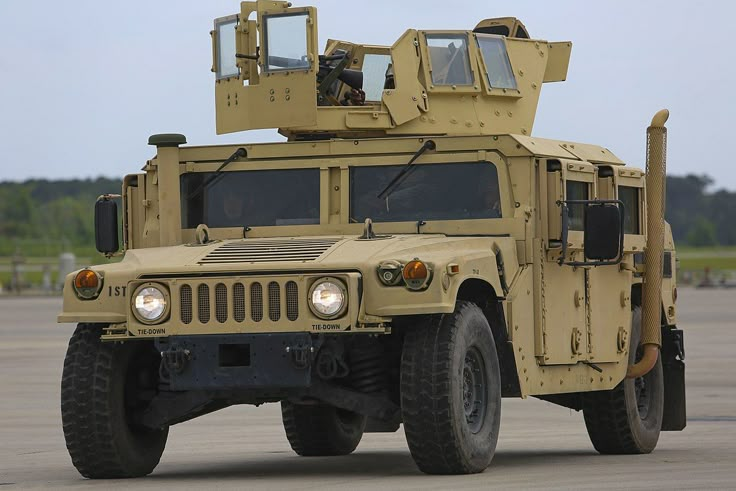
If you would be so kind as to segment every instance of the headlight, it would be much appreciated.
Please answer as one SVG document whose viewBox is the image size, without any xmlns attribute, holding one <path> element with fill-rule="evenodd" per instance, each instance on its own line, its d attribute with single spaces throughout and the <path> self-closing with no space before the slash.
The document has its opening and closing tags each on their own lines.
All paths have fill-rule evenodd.
<svg viewBox="0 0 736 491">
<path fill-rule="evenodd" d="M 147 284 L 138 288 L 133 298 L 133 310 L 138 320 L 144 323 L 153 323 L 162 319 L 168 312 L 168 296 L 162 287 Z"/>
<path fill-rule="evenodd" d="M 102 288 L 102 276 L 96 272 L 90 269 L 83 269 L 76 274 L 73 283 L 74 289 L 79 298 L 86 300 L 97 298 Z"/>
<path fill-rule="evenodd" d="M 312 311 L 317 317 L 328 319 L 337 317 L 343 313 L 347 306 L 347 294 L 345 286 L 341 281 L 331 278 L 324 278 L 314 283 L 309 292 L 309 304 Z"/>
</svg>

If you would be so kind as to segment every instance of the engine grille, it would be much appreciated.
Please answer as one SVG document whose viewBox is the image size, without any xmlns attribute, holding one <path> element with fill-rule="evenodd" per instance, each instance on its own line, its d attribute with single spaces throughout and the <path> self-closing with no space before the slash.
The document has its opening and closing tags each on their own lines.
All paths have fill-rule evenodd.
<svg viewBox="0 0 736 491">
<path fill-rule="evenodd" d="M 325 239 L 254 239 L 228 243 L 219 247 L 200 260 L 198 264 L 252 263 L 269 262 L 283 262 L 290 261 L 307 262 L 316 260 L 341 239 L 335 238 Z"/>
<path fill-rule="evenodd" d="M 208 284 L 183 284 L 179 289 L 179 312 L 181 322 L 186 325 L 192 324 L 195 317 L 201 325 L 214 321 L 221 324 L 228 322 L 241 323 L 248 321 L 257 323 L 264 320 L 264 314 L 272 323 L 280 320 L 284 310 L 288 320 L 293 322 L 299 319 L 299 285 L 293 281 L 284 282 L 272 281 L 267 284 L 265 293 L 264 286 L 260 281 L 246 282 L 239 281 L 234 283 L 224 282 L 217 283 L 212 289 Z M 215 312 L 212 320 L 211 311 Z M 195 305 L 197 310 L 193 311 Z"/>
</svg>

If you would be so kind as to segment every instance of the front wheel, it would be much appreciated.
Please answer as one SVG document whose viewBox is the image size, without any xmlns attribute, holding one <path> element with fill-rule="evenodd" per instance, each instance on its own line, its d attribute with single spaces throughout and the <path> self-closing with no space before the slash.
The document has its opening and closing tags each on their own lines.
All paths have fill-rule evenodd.
<svg viewBox="0 0 736 491">
<path fill-rule="evenodd" d="M 102 479 L 140 477 L 151 473 L 159 462 L 167 440 L 168 428 L 152 429 L 135 424 L 136 415 L 146 408 L 157 388 L 160 356 L 149 341 L 130 341 L 123 344 L 101 343 L 102 325 L 80 324 L 71 338 L 65 360 L 61 388 L 61 408 L 64 436 L 74 466 L 84 477 Z"/>
<path fill-rule="evenodd" d="M 307 405 L 294 403 L 287 401 L 281 401 L 282 419 L 286 435 L 292 449 L 300 456 L 336 456 L 347 455 L 353 452 L 362 438 L 365 429 L 367 417 L 345 410 L 322 404 Z"/>
<path fill-rule="evenodd" d="M 585 394 L 583 412 L 587 431 L 595 449 L 601 454 L 642 454 L 649 453 L 656 447 L 662 426 L 664 402 L 664 380 L 661 356 L 652 370 L 643 377 L 635 379 L 625 379 L 612 390 L 592 392 Z M 641 310 L 637 307 L 632 312 L 631 344 L 629 361 L 631 365 L 640 359 L 642 352 L 639 344 L 641 329 Z"/>
<path fill-rule="evenodd" d="M 465 474 L 482 472 L 490 463 L 494 455 L 498 437 L 501 409 L 501 387 L 499 363 L 492 331 L 481 309 L 472 303 L 459 300 L 454 313 L 430 317 L 407 332 L 404 342 L 401 369 L 401 409 L 407 441 L 413 458 L 421 471 L 431 474 Z"/>
</svg>

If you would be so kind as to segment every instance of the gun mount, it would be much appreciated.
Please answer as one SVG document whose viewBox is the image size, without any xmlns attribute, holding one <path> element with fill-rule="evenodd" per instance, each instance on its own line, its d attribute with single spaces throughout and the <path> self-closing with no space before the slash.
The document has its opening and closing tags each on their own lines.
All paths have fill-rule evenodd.
<svg viewBox="0 0 736 491">
<path fill-rule="evenodd" d="M 264 128 L 276 128 L 291 140 L 412 135 L 446 135 L 531 134 L 542 84 L 566 79 L 572 43 L 531 40 L 525 27 L 517 18 L 484 19 L 472 30 L 408 30 L 390 47 L 329 40 L 323 55 L 317 52 L 317 10 L 312 7 L 293 8 L 289 2 L 259 0 L 242 2 L 240 14 L 216 19 L 213 32 L 213 70 L 216 75 L 217 134 Z"/>
</svg>

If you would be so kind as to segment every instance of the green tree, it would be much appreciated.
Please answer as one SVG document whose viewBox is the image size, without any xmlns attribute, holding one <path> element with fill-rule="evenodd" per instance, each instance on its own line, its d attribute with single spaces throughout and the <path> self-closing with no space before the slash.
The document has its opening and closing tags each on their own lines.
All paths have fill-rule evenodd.
<svg viewBox="0 0 736 491">
<path fill-rule="evenodd" d="M 717 245 L 716 232 L 715 226 L 709 220 L 702 218 L 698 218 L 693 224 L 687 237 L 688 244 L 699 247 Z"/>
</svg>

